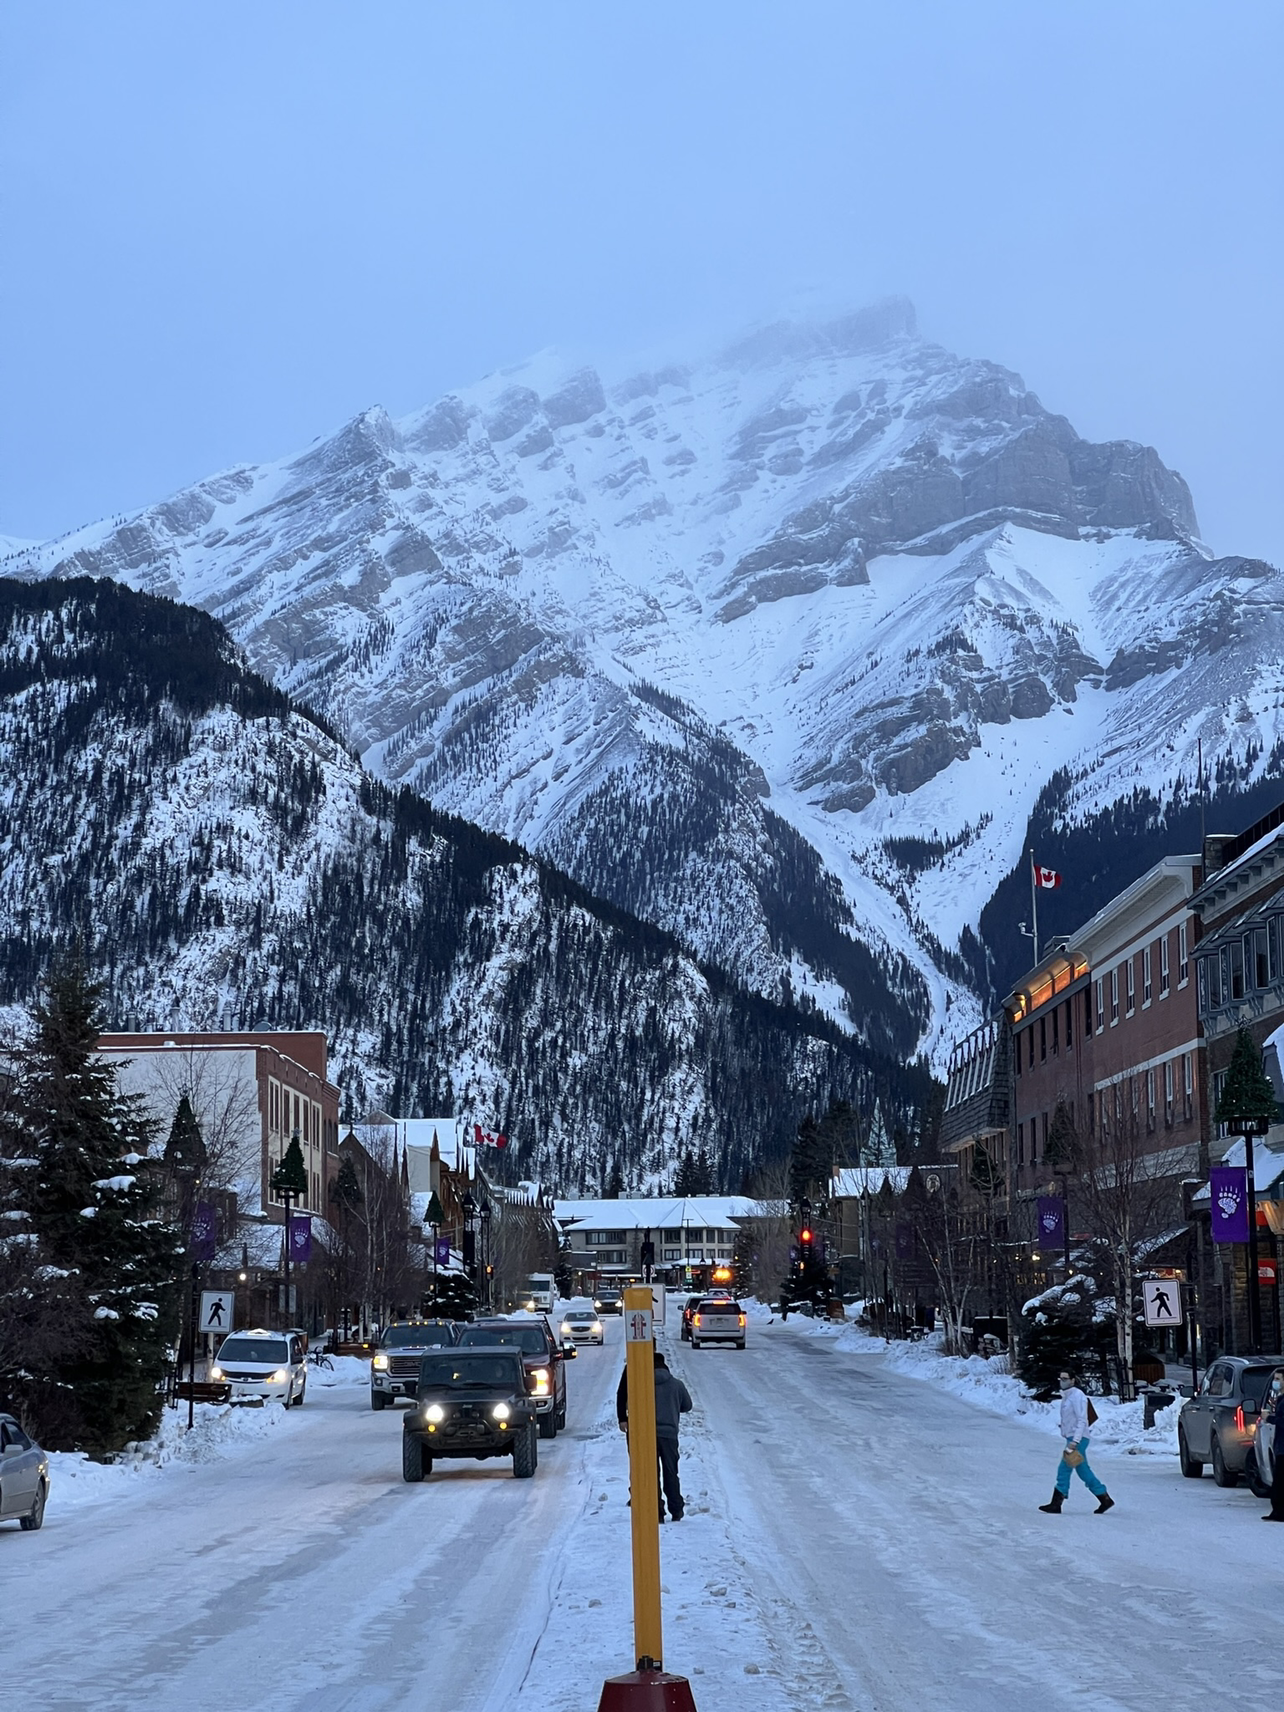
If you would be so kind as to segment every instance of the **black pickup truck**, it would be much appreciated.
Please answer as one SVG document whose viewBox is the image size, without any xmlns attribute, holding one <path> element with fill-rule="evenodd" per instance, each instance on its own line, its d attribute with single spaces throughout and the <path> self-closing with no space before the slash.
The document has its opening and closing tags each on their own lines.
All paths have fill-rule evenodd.
<svg viewBox="0 0 1284 1712">
<path fill-rule="evenodd" d="M 423 1356 L 419 1370 L 416 1401 L 403 1418 L 403 1479 L 414 1484 L 425 1479 L 438 1458 L 485 1458 L 512 1456 L 514 1477 L 533 1477 L 538 1463 L 538 1432 L 535 1401 L 528 1393 L 521 1352 L 515 1348 L 475 1346 L 440 1350 Z"/>
</svg>

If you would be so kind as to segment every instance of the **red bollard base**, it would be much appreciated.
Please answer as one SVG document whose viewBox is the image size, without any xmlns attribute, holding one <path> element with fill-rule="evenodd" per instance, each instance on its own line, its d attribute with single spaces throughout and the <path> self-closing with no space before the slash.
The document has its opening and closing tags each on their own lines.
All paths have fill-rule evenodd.
<svg viewBox="0 0 1284 1712">
<path fill-rule="evenodd" d="M 599 1703 L 598 1712 L 697 1712 L 688 1679 L 660 1670 L 640 1670 L 606 1680 Z"/>
</svg>

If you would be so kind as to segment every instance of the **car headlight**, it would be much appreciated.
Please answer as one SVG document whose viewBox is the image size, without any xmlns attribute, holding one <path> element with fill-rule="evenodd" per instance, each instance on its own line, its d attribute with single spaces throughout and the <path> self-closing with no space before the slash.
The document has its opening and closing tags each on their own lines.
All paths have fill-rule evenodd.
<svg viewBox="0 0 1284 1712">
<path fill-rule="evenodd" d="M 215 1365 L 210 1368 L 210 1378 L 214 1381 L 220 1381 L 225 1377 L 222 1370 L 219 1366 Z"/>
<path fill-rule="evenodd" d="M 438 1424 L 445 1420 L 445 1412 L 442 1406 L 436 1402 L 427 1406 L 424 1412 L 425 1419 L 434 1424 Z"/>
<path fill-rule="evenodd" d="M 503 1402 L 498 1402 L 494 1407 L 492 1411 L 493 1418 L 497 1421 L 507 1421 L 510 1417 L 510 1408 L 508 1404 Z"/>
<path fill-rule="evenodd" d="M 288 1383 L 290 1377 L 289 1372 L 285 1369 L 279 1369 L 270 1376 L 269 1383 L 276 1384 L 283 1384 Z"/>
<path fill-rule="evenodd" d="M 387 1355 L 382 1354 L 376 1354 L 372 1360 L 372 1367 L 376 1370 L 383 1371 L 387 1370 L 389 1364 Z"/>
<path fill-rule="evenodd" d="M 537 1394 L 547 1394 L 549 1385 L 549 1373 L 547 1369 L 537 1369 L 532 1371 L 532 1377 L 534 1381 L 534 1388 Z"/>
</svg>

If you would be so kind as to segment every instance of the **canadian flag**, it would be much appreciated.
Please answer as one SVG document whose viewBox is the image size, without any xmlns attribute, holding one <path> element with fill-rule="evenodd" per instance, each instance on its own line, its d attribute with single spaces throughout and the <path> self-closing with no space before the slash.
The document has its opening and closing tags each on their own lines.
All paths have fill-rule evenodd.
<svg viewBox="0 0 1284 1712">
<path fill-rule="evenodd" d="M 508 1144 L 508 1137 L 503 1134 L 493 1135 L 484 1131 L 478 1123 L 474 1125 L 475 1143 L 478 1147 L 490 1145 L 500 1149 L 506 1148 Z"/>
<path fill-rule="evenodd" d="M 1054 889 L 1059 887 L 1062 882 L 1061 874 L 1057 871 L 1036 864 L 1033 871 L 1036 886 L 1041 889 Z"/>
</svg>

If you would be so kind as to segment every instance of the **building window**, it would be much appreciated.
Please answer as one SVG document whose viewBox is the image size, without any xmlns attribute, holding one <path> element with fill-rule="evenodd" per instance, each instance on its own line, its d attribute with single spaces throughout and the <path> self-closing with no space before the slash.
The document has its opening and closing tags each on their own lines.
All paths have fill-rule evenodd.
<svg viewBox="0 0 1284 1712">
<path fill-rule="evenodd" d="M 1184 1117 L 1189 1120 L 1193 1114 L 1193 1061 L 1191 1053 L 1184 1053 L 1183 1058 L 1183 1075 Z"/>
<path fill-rule="evenodd" d="M 1179 925 L 1178 934 L 1179 938 L 1178 953 L 1178 986 L 1185 986 L 1189 975 L 1188 962 L 1188 924 L 1184 922 Z"/>
<path fill-rule="evenodd" d="M 1143 1008 L 1148 1007 L 1152 1001 L 1152 954 L 1150 946 L 1146 946 L 1143 951 L 1143 989 L 1142 994 Z"/>
<path fill-rule="evenodd" d="M 1147 1105 L 1147 1129 L 1152 1132 L 1156 1126 L 1156 1099 L 1155 1076 L 1153 1068 L 1146 1071 Z"/>
<path fill-rule="evenodd" d="M 1097 978 L 1095 982 L 1095 1007 L 1096 1019 L 1095 1024 L 1097 1032 L 1102 1032 L 1105 1025 L 1104 998 L 1104 983 L 1103 978 Z"/>
<path fill-rule="evenodd" d="M 1164 998 L 1168 996 L 1170 984 L 1169 949 L 1169 935 L 1165 932 L 1160 941 L 1160 997 Z"/>
<path fill-rule="evenodd" d="M 1023 1121 L 1018 1123 L 1017 1130 L 1017 1163 L 1019 1167 L 1025 1164 L 1025 1125 Z"/>
<path fill-rule="evenodd" d="M 627 1234 L 622 1230 L 597 1230 L 587 1232 L 585 1238 L 586 1246 L 594 1248 L 625 1244 Z"/>
<path fill-rule="evenodd" d="M 1023 1068 L 1022 1033 L 1016 1034 L 1015 1071 L 1018 1078 L 1023 1074 Z"/>
<path fill-rule="evenodd" d="M 1119 970 L 1117 966 L 1110 971 L 1110 994 L 1111 1026 L 1116 1026 L 1119 1019 Z"/>
<path fill-rule="evenodd" d="M 1091 982 L 1084 988 L 1084 1024 L 1085 1036 L 1091 1036 L 1094 1024 L 1093 1011 L 1093 988 Z"/>
<path fill-rule="evenodd" d="M 1215 1112 L 1221 1098 L 1227 1073 L 1225 1069 L 1213 1074 L 1211 1078 L 1209 1099 L 1211 1110 Z M 1228 1126 L 1224 1123 L 1215 1124 L 1217 1139 L 1225 1139 L 1228 1133 Z"/>
<path fill-rule="evenodd" d="M 1040 1018 L 1039 1027 L 1040 1060 L 1045 1061 L 1048 1055 L 1047 1050 L 1048 1045 L 1047 1034 L 1047 1021 L 1046 1016 Z"/>
<path fill-rule="evenodd" d="M 1174 1113 L 1174 1066 L 1172 1060 L 1167 1060 L 1164 1065 L 1165 1120 L 1168 1125 L 1172 1125 Z"/>
<path fill-rule="evenodd" d="M 1035 1031 L 1033 1025 L 1027 1030 L 1028 1042 L 1028 1067 L 1032 1069 L 1034 1064 L 1035 1044 Z"/>
<path fill-rule="evenodd" d="M 1271 981 L 1271 971 L 1269 965 L 1268 945 L 1269 935 L 1265 927 L 1254 930 L 1253 936 L 1255 985 L 1260 989 L 1268 987 Z"/>
<path fill-rule="evenodd" d="M 1051 1050 L 1054 1057 L 1059 1055 L 1059 1007 L 1054 1007 L 1051 1016 Z"/>
<path fill-rule="evenodd" d="M 1044 1112 L 1041 1117 L 1042 1143 L 1042 1155 L 1046 1160 L 1048 1138 L 1049 1120 L 1048 1113 Z M 1032 1164 L 1036 1162 L 1034 1146 L 1034 1137 L 1032 1131 Z"/>
<path fill-rule="evenodd" d="M 1090 1135 L 1094 1133 L 1095 1126 L 1096 1106 L 1095 1096 L 1091 1091 L 1087 1097 L 1087 1105 L 1088 1131 Z"/>
<path fill-rule="evenodd" d="M 273 1133 L 279 1133 L 280 1127 L 281 1090 L 279 1082 L 274 1079 L 269 1079 L 269 1130 Z"/>
<path fill-rule="evenodd" d="M 1126 1014 L 1130 1016 L 1135 1012 L 1135 957 L 1129 957 L 1126 962 Z"/>
<path fill-rule="evenodd" d="M 1232 1000 L 1243 999 L 1245 992 L 1244 941 L 1238 938 L 1233 940 L 1228 948 L 1230 964 L 1230 995 Z"/>
<path fill-rule="evenodd" d="M 677 1261 L 681 1259 L 681 1251 L 677 1248 L 665 1248 L 663 1251 L 663 1259 L 667 1262 Z"/>
<path fill-rule="evenodd" d="M 1073 1002 L 1070 998 L 1065 1003 L 1065 1044 L 1068 1052 L 1072 1047 L 1073 1041 Z"/>
</svg>

